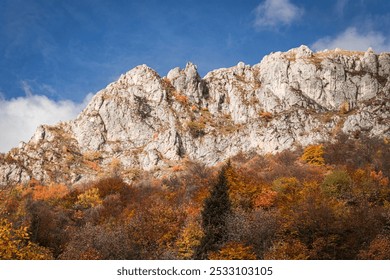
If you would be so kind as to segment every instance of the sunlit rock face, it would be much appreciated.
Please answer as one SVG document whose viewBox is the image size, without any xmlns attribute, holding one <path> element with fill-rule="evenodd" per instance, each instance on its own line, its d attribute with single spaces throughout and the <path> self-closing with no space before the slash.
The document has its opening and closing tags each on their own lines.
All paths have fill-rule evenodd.
<svg viewBox="0 0 390 280">
<path fill-rule="evenodd" d="M 125 178 L 131 179 L 132 170 L 139 169 L 155 171 L 159 174 L 184 160 L 195 160 L 211 166 L 239 153 L 276 153 L 284 150 L 332 140 L 337 133 L 343 132 L 351 136 L 364 134 L 370 137 L 390 138 L 390 57 L 389 53 L 376 54 L 371 50 L 364 52 L 354 52 L 339 49 L 314 53 L 305 45 L 284 53 L 278 52 L 267 55 L 258 64 L 250 66 L 240 62 L 234 67 L 214 70 L 201 79 L 194 64 L 188 63 L 184 69 L 176 68 L 163 77 L 145 65 L 138 66 L 123 75 L 116 81 L 97 93 L 89 104 L 76 119 L 53 126 L 40 126 L 28 143 L 24 143 L 4 155 L 0 155 L 0 185 L 25 182 L 33 178 L 45 182 L 60 182 L 72 184 L 100 176 L 115 167 Z"/>
</svg>

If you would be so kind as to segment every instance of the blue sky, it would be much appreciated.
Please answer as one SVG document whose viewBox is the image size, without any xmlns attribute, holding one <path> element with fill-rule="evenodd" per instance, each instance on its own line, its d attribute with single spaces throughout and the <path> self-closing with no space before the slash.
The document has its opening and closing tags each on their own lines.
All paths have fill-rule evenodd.
<svg viewBox="0 0 390 280">
<path fill-rule="evenodd" d="M 119 77 L 123 73 L 140 64 L 147 64 L 163 76 L 171 69 L 177 66 L 184 67 L 188 60 L 196 64 L 201 75 L 215 68 L 229 67 L 241 61 L 252 65 L 259 62 L 263 56 L 273 51 L 283 51 L 305 44 L 313 49 L 340 48 L 364 50 L 371 46 L 377 52 L 390 51 L 390 0 L 334 0 L 320 1 L 298 0 L 202 0 L 190 1 L 126 0 L 0 0 L 0 152 L 4 152 L 22 140 L 27 141 L 39 123 L 53 124 L 58 121 L 73 118 L 87 102 L 91 95 Z"/>
</svg>

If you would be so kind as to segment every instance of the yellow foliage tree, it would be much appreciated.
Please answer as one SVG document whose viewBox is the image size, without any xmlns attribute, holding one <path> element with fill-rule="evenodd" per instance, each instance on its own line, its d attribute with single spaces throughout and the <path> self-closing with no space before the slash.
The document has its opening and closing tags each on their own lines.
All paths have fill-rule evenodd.
<svg viewBox="0 0 390 280">
<path fill-rule="evenodd" d="M 189 221 L 185 227 L 182 230 L 176 242 L 177 249 L 178 251 L 178 255 L 180 259 L 191 259 L 195 252 L 196 247 L 200 245 L 201 240 L 204 234 L 201 225 L 199 221 L 195 220 L 193 221 Z"/>
<path fill-rule="evenodd" d="M 252 247 L 250 246 L 245 246 L 244 244 L 237 242 L 229 242 L 223 246 L 219 251 L 209 253 L 208 258 L 208 259 L 213 260 L 257 260 L 256 255 L 253 251 Z"/>
<path fill-rule="evenodd" d="M 282 177 L 273 181 L 272 186 L 273 192 L 274 190 L 277 194 L 277 201 L 279 205 L 279 207 L 284 208 L 289 208 L 291 204 L 293 204 L 297 202 L 300 198 L 301 185 L 299 181 L 294 177 Z"/>
<path fill-rule="evenodd" d="M 102 204 L 102 200 L 100 197 L 99 190 L 96 188 L 92 188 L 90 189 L 89 189 L 83 193 L 77 196 L 77 200 L 76 205 L 80 207 L 85 209 L 93 207 L 95 207 Z"/>
<path fill-rule="evenodd" d="M 310 145 L 312 146 L 308 146 L 304 151 L 303 155 L 301 156 L 301 160 L 309 164 L 318 166 L 322 166 L 325 164 L 324 155 L 323 145 Z"/>
<path fill-rule="evenodd" d="M 12 223 L 4 219 L 0 219 L 0 259 L 7 260 L 41 260 L 52 259 L 51 252 L 47 249 L 36 244 L 30 241 L 27 227 L 22 226 L 18 228 L 14 229 Z"/>
</svg>

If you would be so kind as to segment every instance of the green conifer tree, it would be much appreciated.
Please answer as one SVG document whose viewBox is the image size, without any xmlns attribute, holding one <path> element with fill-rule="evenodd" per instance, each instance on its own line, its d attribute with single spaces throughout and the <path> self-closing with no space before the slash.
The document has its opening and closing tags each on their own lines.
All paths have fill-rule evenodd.
<svg viewBox="0 0 390 280">
<path fill-rule="evenodd" d="M 228 191 L 227 170 L 231 167 L 230 162 L 220 170 L 218 181 L 211 191 L 210 196 L 205 201 L 202 213 L 202 225 L 204 232 L 204 236 L 201 241 L 200 244 L 195 253 L 195 259 L 206 259 L 209 252 L 217 250 L 226 240 L 226 220 L 231 211 L 231 203 L 229 197 Z"/>
</svg>

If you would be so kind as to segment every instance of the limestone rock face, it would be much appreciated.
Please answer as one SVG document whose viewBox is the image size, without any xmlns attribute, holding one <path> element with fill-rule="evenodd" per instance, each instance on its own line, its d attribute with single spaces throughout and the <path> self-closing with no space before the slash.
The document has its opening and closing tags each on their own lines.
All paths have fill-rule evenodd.
<svg viewBox="0 0 390 280">
<path fill-rule="evenodd" d="M 121 76 L 118 80 L 97 93 L 88 105 L 75 120 L 53 126 L 40 126 L 28 143 L 23 143 L 6 154 L 0 156 L 0 185 L 25 182 L 33 178 L 45 182 L 60 182 L 68 184 L 89 180 L 106 172 L 118 172 L 130 181 L 137 169 L 151 170 L 161 174 L 184 159 L 197 160 L 211 166 L 241 152 L 274 153 L 287 149 L 330 141 L 339 130 L 349 135 L 366 134 L 371 137 L 390 137 L 390 53 L 375 54 L 371 49 L 366 52 L 354 52 L 339 49 L 315 53 L 304 45 L 284 53 L 278 52 L 265 56 L 258 65 L 249 66 L 241 62 L 233 67 L 214 70 L 201 79 L 194 64 L 188 63 L 184 69 L 176 68 L 163 77 L 145 65 L 138 66 Z"/>
</svg>

